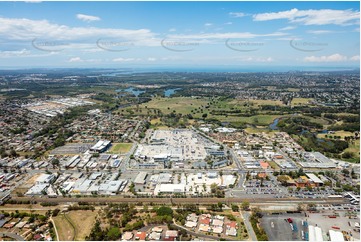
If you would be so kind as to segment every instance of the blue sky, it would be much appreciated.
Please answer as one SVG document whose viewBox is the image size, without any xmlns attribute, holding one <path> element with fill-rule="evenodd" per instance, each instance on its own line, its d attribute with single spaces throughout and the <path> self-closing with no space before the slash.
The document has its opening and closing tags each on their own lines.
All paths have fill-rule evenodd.
<svg viewBox="0 0 361 242">
<path fill-rule="evenodd" d="M 360 55 L 359 21 L 359 2 L 343 2 L 163 2 L 40 2 L 36 3 L 20 2 L 0 2 L 0 68 L 46 67 L 177 67 L 181 68 L 194 67 L 237 67 L 290 66 L 359 67 Z"/>
</svg>

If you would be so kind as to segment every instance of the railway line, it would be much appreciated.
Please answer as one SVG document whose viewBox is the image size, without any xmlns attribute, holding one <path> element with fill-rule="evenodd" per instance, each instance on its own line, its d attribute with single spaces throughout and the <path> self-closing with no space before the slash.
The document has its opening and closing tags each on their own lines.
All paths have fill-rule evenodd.
<svg viewBox="0 0 361 242">
<path fill-rule="evenodd" d="M 55 198 L 41 197 L 25 198 L 27 197 L 13 197 L 12 200 L 19 201 L 28 201 L 41 203 L 42 202 L 74 203 L 77 202 L 102 203 L 146 203 L 169 204 L 215 204 L 221 202 L 226 204 L 237 203 L 241 203 L 248 200 L 251 204 L 266 203 L 273 203 L 286 204 L 291 202 L 296 203 L 302 203 L 331 204 L 345 204 L 350 202 L 342 198 L 314 199 L 281 198 L 233 198 L 181 198 L 135 198 L 137 197 L 128 198 L 117 196 L 112 197 L 79 197 L 81 198 L 73 197 L 59 197 Z"/>
</svg>

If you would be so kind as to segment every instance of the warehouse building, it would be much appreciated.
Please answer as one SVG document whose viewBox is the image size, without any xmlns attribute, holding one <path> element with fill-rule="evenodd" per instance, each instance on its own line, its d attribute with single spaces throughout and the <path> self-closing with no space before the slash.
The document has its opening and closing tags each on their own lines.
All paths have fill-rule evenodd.
<svg viewBox="0 0 361 242">
<path fill-rule="evenodd" d="M 324 182 L 323 184 L 323 181 L 314 174 L 312 173 L 306 173 L 306 175 L 317 187 L 319 186 L 323 186 Z"/>
<path fill-rule="evenodd" d="M 330 241 L 341 242 L 345 241 L 342 232 L 339 231 L 329 230 Z"/>
<path fill-rule="evenodd" d="M 144 185 L 146 180 L 146 178 L 148 174 L 145 172 L 140 172 L 137 176 L 134 181 L 134 184 L 139 185 Z"/>
<path fill-rule="evenodd" d="M 37 184 L 48 184 L 55 180 L 55 178 L 56 178 L 54 174 L 42 174 L 37 178 L 36 183 Z"/>
<path fill-rule="evenodd" d="M 185 185 L 183 184 L 159 184 L 155 187 L 154 191 L 154 195 L 165 194 L 174 194 L 176 193 L 181 194 L 185 194 L 186 190 Z"/>
<path fill-rule="evenodd" d="M 103 152 L 110 147 L 111 143 L 111 141 L 105 140 L 99 140 L 95 145 L 90 148 L 90 151 L 97 152 Z"/>
</svg>

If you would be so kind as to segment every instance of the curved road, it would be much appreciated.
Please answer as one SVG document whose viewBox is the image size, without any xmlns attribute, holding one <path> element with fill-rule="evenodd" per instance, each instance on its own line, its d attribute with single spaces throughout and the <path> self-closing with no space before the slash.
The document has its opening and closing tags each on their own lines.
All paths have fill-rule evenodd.
<svg viewBox="0 0 361 242">
<path fill-rule="evenodd" d="M 51 216 L 50 219 L 51 223 L 52 221 L 53 226 L 57 239 L 57 241 L 60 241 L 58 233 L 55 222 L 53 220 Z"/>
</svg>

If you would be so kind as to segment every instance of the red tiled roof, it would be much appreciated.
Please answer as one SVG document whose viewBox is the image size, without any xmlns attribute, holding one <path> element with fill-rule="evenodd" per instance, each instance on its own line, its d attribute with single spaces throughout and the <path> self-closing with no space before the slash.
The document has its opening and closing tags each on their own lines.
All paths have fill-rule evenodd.
<svg viewBox="0 0 361 242">
<path fill-rule="evenodd" d="M 204 224 L 209 225 L 210 223 L 210 218 L 201 218 L 199 222 L 201 223 L 199 224 Z"/>
<path fill-rule="evenodd" d="M 145 240 L 146 236 L 147 236 L 146 232 L 137 232 L 135 237 L 140 240 Z"/>
</svg>

